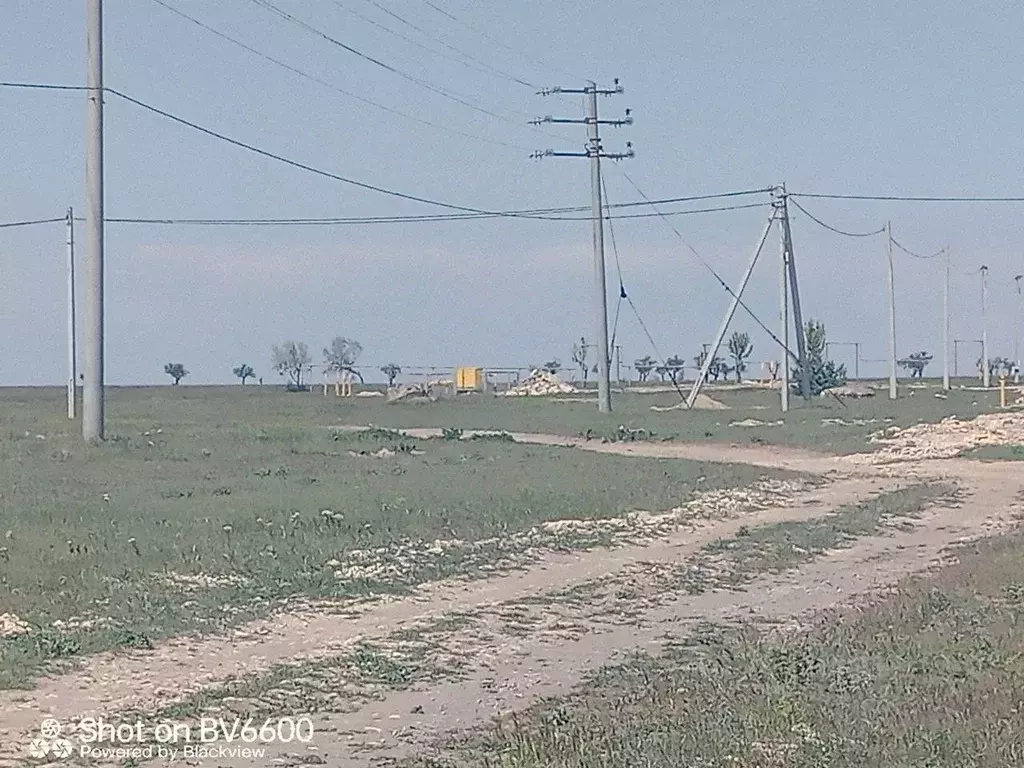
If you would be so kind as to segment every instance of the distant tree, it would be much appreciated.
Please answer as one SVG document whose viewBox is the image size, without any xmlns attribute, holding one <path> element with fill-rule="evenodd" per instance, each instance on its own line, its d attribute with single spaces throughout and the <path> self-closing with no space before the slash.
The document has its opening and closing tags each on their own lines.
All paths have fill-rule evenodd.
<svg viewBox="0 0 1024 768">
<path fill-rule="evenodd" d="M 1013 361 L 1008 358 L 998 357 L 989 359 L 988 363 L 990 376 L 995 376 L 1004 375 L 1008 377 L 1013 375 L 1015 365 Z M 977 364 L 979 372 L 981 371 L 981 360 L 979 357 Z"/>
<path fill-rule="evenodd" d="M 273 346 L 272 351 L 272 369 L 282 376 L 287 375 L 291 384 L 301 389 L 303 385 L 303 375 L 311 365 L 312 360 L 307 345 L 302 342 L 286 341 L 281 347 Z"/>
<path fill-rule="evenodd" d="M 581 336 L 580 340 L 574 344 L 572 351 L 572 360 L 579 368 L 581 372 L 584 385 L 586 384 L 589 370 L 587 363 L 588 347 L 585 337 Z"/>
<path fill-rule="evenodd" d="M 898 365 L 906 370 L 910 370 L 910 379 L 919 379 L 923 378 L 923 372 L 928 363 L 933 359 L 933 356 L 923 350 L 912 354 L 905 358 L 898 361 Z"/>
<path fill-rule="evenodd" d="M 380 372 L 388 378 L 388 386 L 392 387 L 395 381 L 402 371 L 401 367 L 394 363 L 388 363 L 380 368 Z"/>
<path fill-rule="evenodd" d="M 667 376 L 674 385 L 678 385 L 679 380 L 684 371 L 685 363 L 683 359 L 677 356 L 672 356 L 666 360 L 664 364 L 658 367 L 656 371 L 663 382 Z"/>
<path fill-rule="evenodd" d="M 242 385 L 245 385 L 247 378 L 255 378 L 254 368 L 246 364 L 243 364 L 234 368 L 233 371 L 234 376 L 240 379 Z"/>
<path fill-rule="evenodd" d="M 706 347 L 702 347 L 698 354 L 693 358 L 698 372 L 702 370 L 705 363 L 708 357 L 708 352 Z M 710 369 L 705 377 L 704 382 L 706 383 L 711 373 Z"/>
<path fill-rule="evenodd" d="M 634 361 L 634 368 L 636 369 L 638 376 L 639 382 L 646 382 L 650 374 L 655 367 L 657 363 L 655 359 L 648 355 Z"/>
<path fill-rule="evenodd" d="M 747 367 L 746 359 L 749 358 L 753 351 L 753 346 L 747 333 L 743 333 L 736 331 L 731 336 L 728 343 L 728 350 L 733 359 L 734 363 L 732 370 L 735 372 L 737 383 L 741 381 L 743 373 L 746 371 Z"/>
<path fill-rule="evenodd" d="M 710 377 L 716 382 L 722 379 L 727 379 L 732 369 L 722 357 L 715 356 L 712 361 L 708 371 Z"/>
<path fill-rule="evenodd" d="M 546 362 L 541 366 L 541 370 L 553 375 L 558 374 L 562 370 L 562 365 L 559 359 L 555 358 L 553 360 Z"/>
<path fill-rule="evenodd" d="M 832 360 L 826 360 L 826 345 L 827 339 L 825 327 L 823 323 L 810 319 L 805 323 L 805 335 L 807 362 L 810 374 L 810 387 L 812 395 L 817 395 L 828 389 L 845 384 L 847 379 L 845 365 L 836 365 Z M 795 390 L 800 391 L 802 368 L 799 365 L 792 370 L 792 386 Z"/>
<path fill-rule="evenodd" d="M 164 372 L 173 378 L 173 385 L 178 385 L 181 379 L 187 376 L 189 372 L 185 368 L 183 364 L 179 363 L 167 363 L 164 367 Z"/>
<path fill-rule="evenodd" d="M 334 373 L 349 372 L 358 377 L 362 384 L 364 378 L 354 367 L 355 363 L 362 351 L 362 347 L 360 343 L 354 340 L 339 336 L 334 338 L 330 348 L 323 349 L 326 369 Z"/>
</svg>

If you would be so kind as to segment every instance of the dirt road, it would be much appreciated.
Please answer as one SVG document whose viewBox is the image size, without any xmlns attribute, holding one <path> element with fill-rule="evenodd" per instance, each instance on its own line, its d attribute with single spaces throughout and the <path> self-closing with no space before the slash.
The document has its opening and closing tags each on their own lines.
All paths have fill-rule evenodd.
<svg viewBox="0 0 1024 768">
<path fill-rule="evenodd" d="M 536 697 L 565 693 L 591 670 L 632 649 L 657 650 L 667 632 L 681 633 L 696 621 L 725 621 L 743 616 L 766 620 L 793 619 L 890 583 L 933 562 L 951 544 L 1011 527 L 1020 511 L 1024 477 L 1014 478 L 1007 465 L 952 460 L 872 467 L 838 458 L 780 449 L 658 443 L 603 443 L 537 435 L 515 435 L 516 440 L 643 457 L 683 458 L 781 468 L 830 476 L 827 486 L 792 499 L 789 504 L 685 529 L 643 544 L 583 552 L 549 553 L 527 569 L 475 581 L 449 581 L 426 586 L 413 597 L 297 611 L 246 626 L 231 636 L 169 642 L 153 651 L 99 655 L 67 674 L 42 680 L 34 691 L 0 693 L 0 764 L 18 763 L 44 717 L 66 721 L 89 715 L 108 718 L 128 709 L 148 711 L 219 682 L 282 664 L 322 659 L 345 653 L 369 639 L 380 649 L 401 651 L 396 636 L 457 614 L 461 622 L 435 639 L 425 652 L 434 662 L 457 660 L 458 680 L 448 675 L 406 691 L 381 690 L 374 701 L 357 700 L 316 717 L 314 748 L 301 753 L 273 747 L 254 764 L 267 766 L 308 761 L 337 766 L 372 766 L 377 760 L 430 752 L 440 737 L 529 705 Z M 680 570 L 705 543 L 735 535 L 740 527 L 823 517 L 840 505 L 863 500 L 913 480 L 933 478 L 957 482 L 965 495 L 961 506 L 934 506 L 909 530 L 864 539 L 785 575 L 760 578 L 742 592 L 716 590 L 693 596 L 678 588 Z M 219 759 L 204 764 L 253 766 L 254 759 Z M 431 437 L 435 431 L 409 431 L 410 436 Z"/>
</svg>

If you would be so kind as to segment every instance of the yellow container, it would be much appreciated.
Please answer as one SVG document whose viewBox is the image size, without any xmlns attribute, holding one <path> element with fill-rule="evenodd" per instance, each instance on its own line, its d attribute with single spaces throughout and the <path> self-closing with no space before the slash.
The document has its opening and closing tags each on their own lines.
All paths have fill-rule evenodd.
<svg viewBox="0 0 1024 768">
<path fill-rule="evenodd" d="M 483 385 L 484 377 L 483 369 L 479 367 L 459 367 L 456 372 L 456 385 L 459 390 L 475 390 L 482 389 Z"/>
</svg>

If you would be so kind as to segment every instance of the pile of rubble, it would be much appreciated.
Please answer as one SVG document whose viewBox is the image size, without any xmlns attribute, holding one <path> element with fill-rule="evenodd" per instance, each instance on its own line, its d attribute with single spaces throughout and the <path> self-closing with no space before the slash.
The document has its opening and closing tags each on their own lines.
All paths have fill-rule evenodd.
<svg viewBox="0 0 1024 768">
<path fill-rule="evenodd" d="M 884 463 L 956 457 L 965 451 L 984 446 L 1000 446 L 1024 444 L 1024 413 L 1006 413 L 983 414 L 972 420 L 960 420 L 953 416 L 934 424 L 920 424 L 906 428 L 890 427 L 872 435 L 871 441 L 885 446 L 873 454 L 862 454 L 860 459 L 870 463 Z"/>
<path fill-rule="evenodd" d="M 388 404 L 402 401 L 421 402 L 426 401 L 433 402 L 452 395 L 452 382 L 448 380 L 431 380 L 433 381 L 408 383 L 388 388 L 386 396 Z"/>
<path fill-rule="evenodd" d="M 579 391 L 576 387 L 561 381 L 558 375 L 543 371 L 533 370 L 530 376 L 501 394 L 503 396 L 543 396 L 561 394 L 573 394 Z"/>
<path fill-rule="evenodd" d="M 13 613 L 4 613 L 0 615 L 0 639 L 13 637 L 29 633 L 31 629 L 29 624 Z"/>
<path fill-rule="evenodd" d="M 859 383 L 848 383 L 848 384 L 823 390 L 821 393 L 821 397 L 835 396 L 852 398 L 875 397 L 876 391 L 870 385 Z"/>
</svg>

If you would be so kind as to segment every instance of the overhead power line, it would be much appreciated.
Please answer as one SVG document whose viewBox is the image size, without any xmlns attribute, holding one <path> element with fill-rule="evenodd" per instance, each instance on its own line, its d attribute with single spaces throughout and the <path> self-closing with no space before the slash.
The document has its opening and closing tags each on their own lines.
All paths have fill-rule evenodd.
<svg viewBox="0 0 1024 768">
<path fill-rule="evenodd" d="M 796 197 L 845 200 L 881 201 L 904 202 L 939 202 L 992 203 L 1015 203 L 1024 202 L 1024 197 L 1001 196 L 997 197 L 967 196 L 911 196 L 889 195 L 863 195 L 790 192 L 789 198 Z"/>
<path fill-rule="evenodd" d="M 476 60 L 460 52 L 461 59 L 436 50 L 403 33 L 399 32 L 364 14 L 347 6 L 339 0 L 333 0 L 336 6 L 359 19 L 391 35 L 433 55 L 459 64 L 475 71 L 484 73 L 490 76 L 512 81 L 513 83 L 532 87 L 524 81 L 501 72 L 496 72 L 491 68 L 477 64 Z M 467 62 L 467 57 L 473 60 Z"/>
<path fill-rule="evenodd" d="M 317 175 L 371 191 L 398 198 L 471 214 L 493 217 L 528 218 L 552 220 L 578 220 L 574 218 L 549 217 L 488 210 L 455 204 L 393 190 L 354 179 L 294 160 L 230 137 L 197 124 L 111 88 L 105 88 L 107 92 L 148 111 L 240 148 Z M 715 212 L 757 207 L 763 203 L 754 203 L 672 213 L 676 215 Z M 751 193 L 740 191 L 717 196 L 698 196 L 676 199 L 683 200 L 710 199 L 714 197 L 734 196 Z M 629 218 L 641 218 L 654 214 L 632 214 Z M 580 217 L 579 220 L 588 220 L 590 217 Z"/>
<path fill-rule="evenodd" d="M 63 91 L 83 91 L 88 89 L 84 86 L 77 86 L 41 83 L 13 82 L 0 81 L 0 87 L 20 89 L 50 90 Z"/>
<path fill-rule="evenodd" d="M 592 216 L 551 215 L 545 212 L 517 211 L 502 211 L 483 214 L 444 214 L 412 216 L 345 217 L 327 218 L 130 218 L 107 217 L 107 223 L 162 225 L 243 226 L 330 226 L 472 221 L 500 218 L 510 218 L 543 221 L 592 221 Z M 768 207 L 767 202 L 744 205 L 670 211 L 657 213 L 625 214 L 605 217 L 612 219 L 634 219 L 667 216 L 692 215 Z"/>
<path fill-rule="evenodd" d="M 360 181 L 312 166 L 257 147 L 204 127 L 127 95 L 117 89 L 107 88 L 106 91 L 126 101 L 153 113 L 235 146 L 291 166 L 317 175 L 371 191 L 398 198 L 454 210 L 480 214 L 486 213 L 491 214 L 499 213 L 467 206 L 463 206 L 401 192 Z"/>
<path fill-rule="evenodd" d="M 927 260 L 933 259 L 944 254 L 947 251 L 945 247 L 930 255 L 922 255 L 908 249 L 890 235 L 891 242 L 902 252 L 916 259 Z"/>
<path fill-rule="evenodd" d="M 267 0 L 250 0 L 255 4 L 268 10 L 285 20 L 330 43 L 370 63 L 425 89 L 482 114 L 519 126 L 521 124 L 515 119 L 476 104 L 467 97 L 418 77 L 361 51 L 328 34 L 287 12 Z"/>
<path fill-rule="evenodd" d="M 289 64 L 275 57 L 257 49 L 215 28 L 162 0 L 152 0 L 159 5 L 218 37 L 235 45 L 252 54 L 272 63 L 301 77 L 345 96 L 393 115 L 442 131 L 491 144 L 529 151 L 525 146 L 477 135 L 436 123 L 420 117 L 406 113 L 345 89 L 319 77 Z"/>
<path fill-rule="evenodd" d="M 733 290 L 730 286 L 701 254 L 685 239 L 681 233 L 665 215 L 660 216 L 683 243 L 713 276 L 727 293 L 735 299 L 737 303 L 771 339 L 780 345 L 787 353 L 791 354 L 787 346 L 749 307 Z M 620 172 L 641 197 L 648 199 L 644 193 L 626 172 L 620 170 Z M 656 213 L 661 214 L 657 207 L 651 202 L 651 207 Z"/>
<path fill-rule="evenodd" d="M 870 237 L 882 234 L 886 231 L 885 226 L 873 231 L 856 233 L 843 230 L 828 224 L 809 212 L 796 200 L 790 196 L 790 202 L 813 221 L 828 230 L 840 235 L 857 238 Z"/>
<path fill-rule="evenodd" d="M 511 47 L 504 42 L 472 26 L 429 0 L 423 0 L 424 3 L 438 13 L 468 30 L 472 33 L 521 57 L 528 61 L 541 71 L 551 69 L 558 70 L 559 68 L 549 66 L 543 62 Z M 561 70 L 561 74 L 567 75 L 576 80 L 583 80 L 577 74 Z"/>
<path fill-rule="evenodd" d="M 12 228 L 62 222 L 66 221 L 66 217 L 62 217 L 58 218 L 53 218 L 8 222 L 0 222 L 0 228 Z"/>
<path fill-rule="evenodd" d="M 456 47 L 449 44 L 439 37 L 430 33 L 374 0 L 366 0 L 374 7 L 403 24 L 438 43 L 448 49 L 468 59 L 477 63 L 496 74 L 504 77 L 514 82 L 536 90 L 536 86 L 514 75 L 492 66 Z"/>
</svg>

